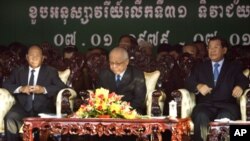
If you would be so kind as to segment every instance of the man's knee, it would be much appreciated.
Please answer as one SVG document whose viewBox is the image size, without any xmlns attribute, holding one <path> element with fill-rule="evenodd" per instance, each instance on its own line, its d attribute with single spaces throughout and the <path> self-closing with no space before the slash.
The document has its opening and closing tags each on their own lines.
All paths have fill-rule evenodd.
<svg viewBox="0 0 250 141">
<path fill-rule="evenodd" d="M 199 112 L 201 113 L 194 115 L 196 116 L 192 116 L 192 120 L 196 123 L 209 122 L 210 121 L 208 115 L 206 113 L 202 112 Z"/>
</svg>

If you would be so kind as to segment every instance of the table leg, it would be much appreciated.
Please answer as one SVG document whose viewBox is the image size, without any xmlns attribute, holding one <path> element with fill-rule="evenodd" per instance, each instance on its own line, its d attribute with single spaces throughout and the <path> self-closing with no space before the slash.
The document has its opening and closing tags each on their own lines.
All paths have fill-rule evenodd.
<svg viewBox="0 0 250 141">
<path fill-rule="evenodd" d="M 150 139 L 146 136 L 139 137 L 136 141 L 162 141 L 162 134 L 160 133 L 153 133 L 150 135 Z"/>
<path fill-rule="evenodd" d="M 23 135 L 23 141 L 33 141 L 33 136 L 32 131 L 33 127 L 32 124 L 24 124 L 23 131 L 24 132 Z"/>
<path fill-rule="evenodd" d="M 152 134 L 153 138 L 152 141 L 162 141 L 162 134 L 160 133 L 154 133 Z"/>
<path fill-rule="evenodd" d="M 39 141 L 47 141 L 49 137 L 49 134 L 47 130 L 43 131 L 40 130 L 39 135 Z"/>
<path fill-rule="evenodd" d="M 135 140 L 138 141 L 150 141 L 147 136 L 140 136 Z"/>
</svg>

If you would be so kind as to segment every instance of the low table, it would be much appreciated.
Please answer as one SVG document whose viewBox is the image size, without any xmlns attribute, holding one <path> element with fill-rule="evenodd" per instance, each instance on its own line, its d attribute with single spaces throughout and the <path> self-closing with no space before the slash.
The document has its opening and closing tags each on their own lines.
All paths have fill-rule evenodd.
<svg viewBox="0 0 250 141">
<path fill-rule="evenodd" d="M 120 136 L 127 135 L 135 135 L 142 140 L 149 140 L 144 136 L 152 135 L 153 140 L 156 141 L 158 140 L 161 141 L 162 139 L 161 133 L 167 130 L 172 130 L 172 141 L 182 141 L 184 135 L 188 136 L 190 130 L 189 123 L 190 119 L 136 119 L 130 120 L 124 119 L 106 118 L 88 118 L 84 119 L 72 118 L 37 118 L 39 117 L 34 118 L 30 118 L 24 118 L 23 137 L 23 141 L 33 141 L 33 132 L 32 134 L 33 129 L 38 129 L 40 132 L 40 140 L 43 141 L 47 140 L 48 135 L 54 134 L 58 134 L 67 135 L 65 134 L 74 135 L 100 135 L 98 136 L 107 135 L 107 136 L 112 135 Z"/>
</svg>

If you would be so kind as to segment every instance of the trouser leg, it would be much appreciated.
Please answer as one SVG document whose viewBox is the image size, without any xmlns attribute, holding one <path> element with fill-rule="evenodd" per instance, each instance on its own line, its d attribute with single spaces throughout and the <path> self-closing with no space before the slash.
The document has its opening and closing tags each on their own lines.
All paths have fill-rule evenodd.
<svg viewBox="0 0 250 141">
<path fill-rule="evenodd" d="M 204 104 L 198 104 L 200 105 L 195 105 L 197 106 L 193 109 L 192 116 L 193 117 L 191 117 L 194 124 L 194 141 L 206 141 L 207 139 L 209 124 L 210 121 L 215 118 L 217 114 L 217 110 L 211 106 L 208 106 Z"/>
<path fill-rule="evenodd" d="M 22 116 L 19 115 L 15 113 L 11 112 L 10 112 L 5 116 L 4 123 L 5 131 L 5 135 L 6 141 L 17 141 L 22 140 L 19 134 L 19 130 L 21 127 L 23 123 L 22 120 Z"/>
</svg>

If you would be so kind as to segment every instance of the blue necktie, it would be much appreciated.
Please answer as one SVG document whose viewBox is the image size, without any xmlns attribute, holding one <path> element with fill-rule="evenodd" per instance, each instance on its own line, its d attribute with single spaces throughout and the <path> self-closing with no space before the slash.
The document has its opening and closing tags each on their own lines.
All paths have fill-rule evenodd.
<svg viewBox="0 0 250 141">
<path fill-rule="evenodd" d="M 121 79 L 121 77 L 122 76 L 118 75 L 116 77 L 116 86 L 118 87 L 120 83 Z"/>
<path fill-rule="evenodd" d="M 219 63 L 215 63 L 214 66 L 213 74 L 214 76 L 214 84 L 216 85 L 217 80 L 219 75 L 219 69 L 217 68 L 221 65 Z"/>
<path fill-rule="evenodd" d="M 33 97 L 32 99 L 33 95 L 34 94 L 30 94 L 29 96 L 28 94 L 28 99 L 26 105 L 26 109 L 27 111 L 31 111 L 31 110 L 33 106 Z M 28 85 L 31 86 L 35 85 L 34 84 L 34 74 L 35 70 L 31 70 L 31 73 Z"/>
</svg>

